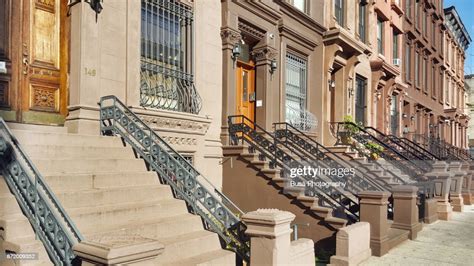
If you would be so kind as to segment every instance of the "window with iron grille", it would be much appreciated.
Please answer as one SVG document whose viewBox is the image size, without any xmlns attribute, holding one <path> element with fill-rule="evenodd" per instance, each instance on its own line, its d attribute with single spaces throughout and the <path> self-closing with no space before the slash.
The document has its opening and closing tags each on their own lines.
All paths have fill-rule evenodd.
<svg viewBox="0 0 474 266">
<path fill-rule="evenodd" d="M 142 106 L 198 114 L 201 108 L 201 99 L 194 85 L 193 66 L 193 37 L 194 33 L 193 26 L 194 17 L 192 7 L 175 0 L 141 0 L 141 69 L 140 100 Z"/>
<path fill-rule="evenodd" d="M 335 0 L 334 3 L 335 10 L 335 14 L 336 20 L 339 25 L 344 26 L 344 1 L 346 0 Z"/>
<path fill-rule="evenodd" d="M 314 127 L 315 119 L 312 114 L 306 111 L 307 79 L 307 60 L 298 56 L 288 53 L 286 56 L 285 96 L 286 104 L 286 121 L 296 127 L 302 130 L 309 130 Z"/>
</svg>

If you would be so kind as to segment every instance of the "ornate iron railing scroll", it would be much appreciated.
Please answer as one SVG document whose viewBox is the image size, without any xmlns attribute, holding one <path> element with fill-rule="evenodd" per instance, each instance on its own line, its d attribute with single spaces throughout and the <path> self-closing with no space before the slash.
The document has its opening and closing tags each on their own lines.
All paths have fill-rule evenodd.
<svg viewBox="0 0 474 266">
<path fill-rule="evenodd" d="M 43 244 L 50 258 L 55 265 L 72 265 L 72 261 L 75 257 L 73 250 L 74 244 L 82 241 L 83 237 L 47 184 L 42 176 L 10 130 L 3 119 L 0 117 L 0 172 L 3 176 L 11 192 L 15 197 L 20 207 L 32 226 L 37 236 Z"/>
<path fill-rule="evenodd" d="M 225 242 L 227 248 L 233 250 L 244 260 L 248 262 L 250 257 L 250 243 L 249 238 L 245 236 L 244 232 L 246 228 L 238 216 L 242 214 L 241 210 L 216 188 L 184 158 L 166 142 L 115 96 L 105 96 L 100 99 L 100 108 L 101 134 L 106 135 L 118 135 L 128 144 L 144 159 L 152 170 L 158 173 L 161 182 L 170 185 L 176 197 L 183 199 L 195 214 L 200 215 L 208 229 L 217 233 Z"/>
</svg>

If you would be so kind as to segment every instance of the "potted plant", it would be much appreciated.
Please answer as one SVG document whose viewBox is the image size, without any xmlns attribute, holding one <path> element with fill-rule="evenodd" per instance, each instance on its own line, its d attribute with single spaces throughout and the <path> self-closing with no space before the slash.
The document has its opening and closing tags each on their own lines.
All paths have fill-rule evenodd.
<svg viewBox="0 0 474 266">
<path fill-rule="evenodd" d="M 380 145 L 376 143 L 368 141 L 365 145 L 365 147 L 370 151 L 370 155 L 371 159 L 376 160 L 380 157 L 380 155 L 384 150 L 384 148 Z"/>
<path fill-rule="evenodd" d="M 358 133 L 359 131 L 359 127 L 355 122 L 352 116 L 350 115 L 346 115 L 343 119 L 344 124 L 343 129 L 344 127 L 344 131 L 339 132 L 339 134 L 342 144 L 347 145 L 351 145 L 352 143 L 352 136 Z"/>
</svg>

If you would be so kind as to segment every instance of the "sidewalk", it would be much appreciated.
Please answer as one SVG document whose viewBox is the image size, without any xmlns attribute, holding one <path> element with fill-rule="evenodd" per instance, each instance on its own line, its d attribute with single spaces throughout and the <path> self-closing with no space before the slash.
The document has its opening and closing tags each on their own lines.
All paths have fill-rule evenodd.
<svg viewBox="0 0 474 266">
<path fill-rule="evenodd" d="M 430 225 L 424 225 L 423 230 L 418 234 L 418 238 L 413 241 L 407 241 L 401 244 L 382 257 L 372 257 L 360 265 L 404 265 L 402 266 L 417 265 L 474 265 L 474 205 L 466 206 L 463 213 L 454 212 L 452 221 L 439 221 Z"/>
</svg>

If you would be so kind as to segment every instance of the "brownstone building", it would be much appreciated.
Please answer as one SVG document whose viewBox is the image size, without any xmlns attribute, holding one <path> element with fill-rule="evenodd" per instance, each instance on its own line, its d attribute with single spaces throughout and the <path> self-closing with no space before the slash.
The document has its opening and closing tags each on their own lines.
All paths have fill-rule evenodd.
<svg viewBox="0 0 474 266">
<path fill-rule="evenodd" d="M 444 139 L 457 146 L 466 147 L 466 131 L 467 121 L 464 111 L 464 89 L 463 71 L 465 56 L 465 50 L 469 44 L 470 38 L 454 8 L 443 9 L 443 0 L 425 1 L 404 0 L 404 27 L 405 35 L 403 47 L 403 57 L 404 63 L 403 80 L 408 85 L 401 110 L 402 133 L 406 136 L 413 137 L 420 135 Z"/>
</svg>

